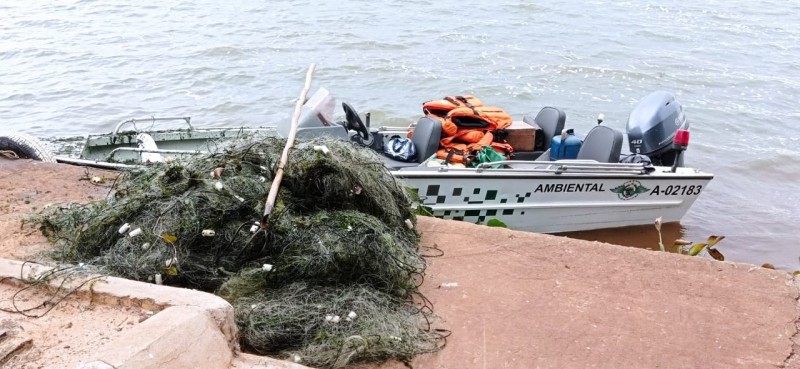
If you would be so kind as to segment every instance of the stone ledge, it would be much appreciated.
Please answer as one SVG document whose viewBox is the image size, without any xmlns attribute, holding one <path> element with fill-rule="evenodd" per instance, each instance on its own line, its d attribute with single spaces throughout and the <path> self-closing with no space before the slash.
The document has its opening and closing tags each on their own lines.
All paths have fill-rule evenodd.
<svg viewBox="0 0 800 369">
<path fill-rule="evenodd" d="M 205 310 L 215 321 L 219 329 L 224 335 L 231 349 L 238 349 L 238 330 L 235 323 L 233 307 L 225 300 L 215 295 L 199 291 L 153 284 L 106 276 L 79 287 L 77 292 L 88 296 L 93 301 L 109 305 L 134 306 L 157 312 L 171 306 L 193 306 Z M 0 278 L 6 279 L 10 278 L 20 281 L 31 280 L 54 269 L 41 264 L 4 259 L 0 259 Z M 87 273 L 85 278 L 55 278 L 48 283 L 51 287 L 62 288 L 75 288 L 85 282 L 87 278 L 98 277 Z"/>
<path fill-rule="evenodd" d="M 98 352 L 91 354 L 89 362 L 78 365 L 78 369 L 90 368 L 105 365 L 118 369 L 157 369 L 169 367 L 177 368 L 212 369 L 224 368 L 230 365 L 233 354 L 228 345 L 228 341 L 217 327 L 214 319 L 202 308 L 191 306 L 174 306 L 169 307 L 128 331 L 125 335 L 101 347 Z"/>
</svg>

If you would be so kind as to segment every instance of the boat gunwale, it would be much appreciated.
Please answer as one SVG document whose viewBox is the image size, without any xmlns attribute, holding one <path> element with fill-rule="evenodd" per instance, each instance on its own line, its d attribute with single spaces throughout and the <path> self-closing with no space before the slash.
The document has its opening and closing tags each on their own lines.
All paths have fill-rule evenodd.
<svg viewBox="0 0 800 369">
<path fill-rule="evenodd" d="M 507 171 L 503 172 L 477 171 L 470 172 L 466 171 L 455 172 L 445 171 L 417 170 L 406 168 L 405 169 L 391 172 L 394 176 L 402 178 L 405 177 L 411 178 L 434 177 L 459 178 L 501 177 L 506 178 L 531 179 L 551 179 L 558 178 L 581 179 L 607 179 L 630 178 L 650 178 L 662 180 L 666 179 L 685 180 L 691 179 L 698 180 L 710 180 L 714 178 L 713 174 L 707 173 L 685 174 L 663 173 L 630 173 L 622 174 L 600 173 L 596 174 L 588 173 L 563 173 L 547 172 L 539 174 L 535 174 Z"/>
</svg>

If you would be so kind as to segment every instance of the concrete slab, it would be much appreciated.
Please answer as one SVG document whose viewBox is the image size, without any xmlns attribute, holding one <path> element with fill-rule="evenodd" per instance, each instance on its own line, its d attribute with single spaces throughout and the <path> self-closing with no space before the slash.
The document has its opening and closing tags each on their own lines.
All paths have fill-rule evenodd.
<svg viewBox="0 0 800 369">
<path fill-rule="evenodd" d="M 444 251 L 444 256 L 430 259 L 422 293 L 432 301 L 436 313 L 443 319 L 437 325 L 452 330 L 446 349 L 438 353 L 422 356 L 413 361 L 414 368 L 767 368 L 799 367 L 793 349 L 797 347 L 798 298 L 800 294 L 797 284 L 788 273 L 753 266 L 630 248 L 547 235 L 534 234 L 420 217 L 418 225 L 424 245 L 435 245 Z M 382 367 L 403 367 L 395 362 Z"/>
<path fill-rule="evenodd" d="M 119 368 L 140 369 L 169 367 L 180 368 L 292 369 L 300 369 L 306 367 L 273 359 L 239 354 L 238 331 L 235 324 L 232 306 L 218 296 L 198 291 L 151 284 L 110 277 L 102 277 L 91 283 L 84 283 L 90 275 L 77 276 L 73 275 L 70 279 L 55 278 L 40 287 L 57 289 L 63 291 L 76 289 L 73 295 L 86 301 L 80 308 L 82 320 L 94 313 L 92 306 L 106 306 L 119 307 L 121 316 L 125 307 L 135 307 L 155 314 L 136 325 L 127 316 L 120 320 L 118 331 L 113 340 L 100 339 L 91 342 L 106 342 L 95 347 L 87 347 L 76 352 L 69 344 L 62 347 L 63 354 L 50 355 L 60 359 L 55 365 L 35 366 L 39 368 L 70 368 L 93 369 Z M 25 281 L 32 281 L 53 268 L 34 263 L 0 259 L 0 279 L 3 285 L 23 286 Z M 58 330 L 83 328 L 69 323 L 65 326 L 60 326 Z M 31 320 L 36 318 L 17 315 L 17 320 Z M 43 346 L 42 350 L 52 350 Z"/>
<path fill-rule="evenodd" d="M 140 282 L 114 277 L 102 277 L 91 283 L 83 284 L 86 278 L 72 278 L 68 279 L 56 278 L 48 283 L 53 286 L 64 289 L 77 288 L 77 293 L 91 296 L 92 301 L 100 304 L 126 306 L 135 306 L 157 312 L 171 306 L 190 306 L 199 307 L 208 312 L 226 338 L 232 350 L 238 347 L 238 330 L 235 323 L 233 307 L 223 299 L 215 295 L 199 291 Z M 51 267 L 35 263 L 4 259 L 0 259 L 0 278 L 10 278 L 20 280 L 33 280 L 52 269 Z"/>
<path fill-rule="evenodd" d="M 175 368 L 218 369 L 230 366 L 233 354 L 224 335 L 217 327 L 216 323 L 206 311 L 200 308 L 185 306 L 168 307 L 141 324 L 128 331 L 125 336 L 109 343 L 91 355 L 84 363 L 103 363 L 117 369 L 159 369 L 169 367 Z M 85 364 L 80 364 L 77 368 L 82 368 Z"/>
</svg>

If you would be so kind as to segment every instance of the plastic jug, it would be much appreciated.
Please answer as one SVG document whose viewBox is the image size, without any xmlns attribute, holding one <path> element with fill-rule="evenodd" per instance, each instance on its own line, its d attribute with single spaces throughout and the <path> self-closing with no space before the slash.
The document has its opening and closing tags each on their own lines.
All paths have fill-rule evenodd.
<svg viewBox="0 0 800 369">
<path fill-rule="evenodd" d="M 581 146 L 582 142 L 579 138 L 575 136 L 573 129 L 568 129 L 560 136 L 554 136 L 551 142 L 550 156 L 551 160 L 572 159 L 576 159 Z M 562 136 L 564 137 L 562 142 Z"/>
</svg>

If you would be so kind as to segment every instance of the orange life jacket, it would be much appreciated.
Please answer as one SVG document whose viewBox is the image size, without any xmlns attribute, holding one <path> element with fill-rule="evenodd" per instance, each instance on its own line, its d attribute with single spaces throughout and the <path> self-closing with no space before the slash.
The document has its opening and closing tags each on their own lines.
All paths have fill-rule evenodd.
<svg viewBox="0 0 800 369">
<path fill-rule="evenodd" d="M 489 131 L 494 131 L 504 129 L 508 127 L 512 124 L 512 117 L 501 108 L 489 106 L 484 106 L 480 107 L 462 107 L 453 109 L 447 114 L 442 123 L 442 132 L 444 137 L 458 134 L 459 130 L 466 129 Z M 469 141 L 473 143 L 478 141 Z"/>
<path fill-rule="evenodd" d="M 461 163 L 467 165 L 474 161 L 478 153 L 484 146 L 477 144 L 467 144 L 455 142 L 445 147 L 440 148 L 436 154 L 436 158 L 443 160 L 447 163 Z M 492 142 L 489 146 L 508 159 L 514 149 L 507 143 Z"/>
<path fill-rule="evenodd" d="M 449 112 L 456 108 L 465 107 L 471 108 L 483 106 L 482 101 L 476 97 L 471 95 L 453 95 L 437 100 L 430 100 L 423 103 L 423 114 L 427 117 L 435 118 L 443 122 Z M 409 138 L 413 137 L 414 130 L 412 129 L 408 132 L 407 137 Z"/>
<path fill-rule="evenodd" d="M 423 113 L 427 116 L 437 117 L 443 120 L 451 110 L 461 107 L 478 107 L 483 106 L 482 101 L 474 96 L 468 95 L 459 95 L 457 96 L 448 96 L 439 100 L 431 100 L 423 103 Z"/>
<path fill-rule="evenodd" d="M 484 106 L 482 101 L 475 96 L 464 95 L 462 96 L 449 96 L 439 100 L 431 100 L 423 103 L 423 111 L 426 116 L 438 119 L 442 122 L 442 131 L 439 149 L 436 154 L 437 158 L 445 160 L 449 163 L 460 163 L 469 164 L 484 147 L 490 146 L 499 153 L 509 158 L 514 149 L 502 139 L 498 139 L 497 132 L 509 127 L 512 123 L 512 117 L 501 108 L 489 106 Z M 409 137 L 414 134 L 411 130 Z"/>
<path fill-rule="evenodd" d="M 485 131 L 473 129 L 462 129 L 458 134 L 451 136 L 445 137 L 440 140 L 440 148 L 436 154 L 437 158 L 444 160 L 448 163 L 458 163 L 469 164 L 483 147 L 489 146 L 499 153 L 509 159 L 513 151 L 513 147 L 507 143 L 503 142 L 496 142 L 494 133 L 490 131 Z"/>
<path fill-rule="evenodd" d="M 467 165 L 475 159 L 477 151 L 470 149 L 469 145 L 461 143 L 453 143 L 447 147 L 441 147 L 436 153 L 436 158 L 443 160 L 447 163 L 461 163 Z"/>
</svg>

